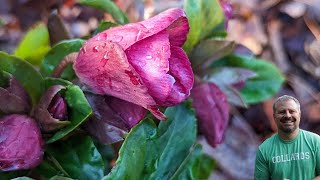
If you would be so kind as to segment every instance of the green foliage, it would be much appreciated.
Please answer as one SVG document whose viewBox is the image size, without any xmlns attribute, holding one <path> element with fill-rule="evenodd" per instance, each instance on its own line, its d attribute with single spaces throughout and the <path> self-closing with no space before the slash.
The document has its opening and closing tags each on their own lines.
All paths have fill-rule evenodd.
<svg viewBox="0 0 320 180">
<path fill-rule="evenodd" d="M 43 62 L 40 69 L 41 74 L 46 77 L 48 76 L 52 76 L 52 74 L 56 66 L 62 61 L 64 57 L 71 53 L 76 52 L 78 52 L 82 46 L 84 42 L 84 40 L 80 39 L 71 39 L 73 40 L 68 40 L 62 41 L 57 44 L 48 52 L 44 58 Z M 72 80 L 75 78 L 75 74 L 73 69 L 72 68 L 71 63 L 63 72 L 60 77 L 67 80 Z"/>
<path fill-rule="evenodd" d="M 118 26 L 119 25 L 111 22 L 102 21 L 104 22 L 100 22 L 100 24 L 99 24 L 97 29 L 96 30 L 93 34 L 94 35 L 98 34 L 98 33 L 108 29 L 112 27 Z"/>
<path fill-rule="evenodd" d="M 216 60 L 226 55 L 231 53 L 234 49 L 235 43 L 231 41 L 227 41 L 223 39 L 219 38 L 211 38 L 202 41 L 194 48 L 193 48 L 192 52 L 189 56 L 189 58 L 191 62 L 194 69 L 204 73 L 208 73 L 205 71 L 203 71 L 207 66 L 215 60 Z"/>
<path fill-rule="evenodd" d="M 68 115 L 69 119 L 67 120 L 71 121 L 71 123 L 62 129 L 61 129 L 55 133 L 52 137 L 47 140 L 47 143 L 51 143 L 56 141 L 62 138 L 67 135 L 74 130 L 81 124 L 92 114 L 92 110 L 84 94 L 80 88 L 78 86 L 74 85 L 68 85 L 65 94 L 65 98 L 67 102 L 68 106 Z"/>
<path fill-rule="evenodd" d="M 120 24 L 125 24 L 129 22 L 129 21 L 126 15 L 115 5 L 113 1 L 107 0 L 77 0 L 80 4 L 93 7 L 93 8 L 103 10 L 103 11 L 108 13 L 111 14 L 115 21 Z"/>
<path fill-rule="evenodd" d="M 45 24 L 43 23 L 39 23 L 28 31 L 20 43 L 15 51 L 14 55 L 23 59 L 24 59 L 34 65 L 40 65 L 44 56 L 49 50 L 50 49 L 49 36 L 48 30 Z"/>
<path fill-rule="evenodd" d="M 260 59 L 255 59 L 250 57 L 234 55 L 228 55 L 220 60 L 216 61 L 212 64 L 212 67 L 219 67 L 224 66 L 244 68 L 254 72 L 258 75 L 250 79 L 245 82 L 245 86 L 240 92 L 241 96 L 247 104 L 257 103 L 265 100 L 271 97 L 279 91 L 285 79 L 277 67 L 273 64 L 264 60 Z"/>
<path fill-rule="evenodd" d="M 195 45 L 196 45 L 202 40 L 212 36 L 214 33 L 214 29 L 218 27 L 218 25 L 222 23 L 224 19 L 224 15 L 221 7 L 218 0 L 186 0 L 185 4 L 184 5 L 184 9 L 187 15 L 189 22 L 190 30 L 186 41 L 183 48 L 188 54 L 192 49 Z"/>
<path fill-rule="evenodd" d="M 27 170 L 22 170 L 24 171 L 17 171 L 1 172 L 0 170 L 0 179 L 3 180 L 10 180 L 14 178 L 25 176 L 29 173 L 28 172 Z"/>
<path fill-rule="evenodd" d="M 69 176 L 70 178 L 82 180 L 93 179 L 101 179 L 104 175 L 103 171 L 104 167 L 104 163 L 100 154 L 94 144 L 91 138 L 88 136 L 77 135 L 79 136 L 73 136 L 66 140 L 53 143 L 47 146 L 46 152 L 56 160 L 56 164 L 59 164 L 63 170 L 67 173 L 65 176 Z"/>
<path fill-rule="evenodd" d="M 12 74 L 22 85 L 26 90 L 30 96 L 32 101 L 32 104 L 35 105 L 38 101 L 43 92 L 44 87 L 43 86 L 43 79 L 41 75 L 31 64 L 16 57 L 9 55 L 4 52 L 0 52 L 0 70 Z"/>
<path fill-rule="evenodd" d="M 210 157 L 202 153 L 202 149 L 201 145 L 196 145 L 192 150 L 188 156 L 183 163 L 176 172 L 171 179 L 173 180 L 188 179 L 208 179 L 212 171 L 215 167 L 216 166 L 214 160 L 210 158 Z"/>
<path fill-rule="evenodd" d="M 180 174 L 185 173 L 182 169 L 189 168 L 193 169 L 192 173 L 197 173 L 195 167 L 197 167 L 196 159 L 200 156 L 200 149 L 197 147 L 194 153 L 189 154 L 190 150 L 196 139 L 196 119 L 195 119 L 194 111 L 182 104 L 174 107 L 168 108 L 165 113 L 168 119 L 159 123 L 158 128 L 151 119 L 144 119 L 140 124 L 131 130 L 120 150 L 116 165 L 109 175 L 103 179 L 169 179 L 174 176 L 178 177 Z"/>
</svg>

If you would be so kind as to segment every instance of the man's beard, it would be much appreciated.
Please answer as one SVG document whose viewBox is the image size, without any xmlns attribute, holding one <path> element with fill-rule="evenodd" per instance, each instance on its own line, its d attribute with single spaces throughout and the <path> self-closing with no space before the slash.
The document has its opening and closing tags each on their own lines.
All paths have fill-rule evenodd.
<svg viewBox="0 0 320 180">
<path fill-rule="evenodd" d="M 296 118 L 292 117 L 290 118 L 284 117 L 280 119 L 280 122 L 284 123 L 284 122 L 288 121 L 292 121 L 293 123 L 293 126 L 283 126 L 281 123 L 280 126 L 281 127 L 279 127 L 281 131 L 287 134 L 289 134 L 295 131 L 297 128 L 296 124 L 294 122 L 296 122 Z"/>
</svg>

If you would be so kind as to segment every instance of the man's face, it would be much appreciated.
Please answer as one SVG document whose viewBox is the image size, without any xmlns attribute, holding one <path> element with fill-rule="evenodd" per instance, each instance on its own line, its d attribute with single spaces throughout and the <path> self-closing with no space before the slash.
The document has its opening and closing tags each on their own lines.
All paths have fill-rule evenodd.
<svg viewBox="0 0 320 180">
<path fill-rule="evenodd" d="M 280 102 L 277 103 L 276 106 L 274 114 L 274 118 L 279 131 L 281 131 L 286 134 L 290 134 L 296 130 L 299 127 L 301 114 L 296 103 L 292 100 L 291 99 L 286 101 Z"/>
</svg>

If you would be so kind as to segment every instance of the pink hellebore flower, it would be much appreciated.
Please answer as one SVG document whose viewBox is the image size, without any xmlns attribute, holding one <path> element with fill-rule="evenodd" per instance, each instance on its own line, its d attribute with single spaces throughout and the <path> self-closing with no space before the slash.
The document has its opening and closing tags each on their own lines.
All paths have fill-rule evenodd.
<svg viewBox="0 0 320 180">
<path fill-rule="evenodd" d="M 209 144 L 214 147 L 218 144 L 222 143 L 224 133 L 227 127 L 229 118 L 229 105 L 227 101 L 226 97 L 220 89 L 213 83 L 204 83 L 195 86 L 192 90 L 193 105 L 196 111 L 197 116 L 199 121 L 199 125 L 200 129 L 203 133 Z"/>
<path fill-rule="evenodd" d="M 158 106 L 173 106 L 180 103 L 188 97 L 193 84 L 193 74 L 191 66 L 187 56 L 181 47 L 185 42 L 189 29 L 188 21 L 185 14 L 182 9 L 175 8 L 167 10 L 152 18 L 141 22 L 127 24 L 123 26 L 111 28 L 98 34 L 92 38 L 88 40 L 82 48 L 73 66 L 75 71 L 81 82 L 91 88 L 94 93 L 102 95 L 109 95 L 141 106 L 149 110 L 158 119 L 163 120 L 167 117 L 159 111 Z"/>
<path fill-rule="evenodd" d="M 28 116 L 24 115 L 13 114 L 11 115 L 5 116 L 0 119 L 0 171 L 8 171 L 17 170 L 30 169 L 35 167 L 41 163 L 44 151 L 44 142 L 42 138 L 40 130 L 35 120 Z"/>
</svg>

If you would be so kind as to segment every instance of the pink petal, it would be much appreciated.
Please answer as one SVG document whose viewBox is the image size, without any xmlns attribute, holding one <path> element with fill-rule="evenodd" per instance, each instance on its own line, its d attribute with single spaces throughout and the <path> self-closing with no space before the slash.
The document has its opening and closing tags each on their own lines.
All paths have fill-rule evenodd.
<svg viewBox="0 0 320 180">
<path fill-rule="evenodd" d="M 39 165 L 42 161 L 44 150 L 44 142 L 39 128 L 37 124 L 34 119 L 25 115 L 11 114 L 12 115 L 5 116 L 0 119 L 0 171 L 6 171 L 17 170 L 30 169 L 35 167 Z"/>
<path fill-rule="evenodd" d="M 190 61 L 189 61 L 187 56 L 181 47 L 171 47 L 171 56 L 169 61 L 170 63 L 170 69 L 169 74 L 173 76 L 175 80 L 175 82 L 168 97 L 163 105 L 168 106 L 173 106 L 179 103 L 184 100 L 190 95 L 190 91 L 193 85 L 194 81 L 194 77 L 191 66 Z"/>
<path fill-rule="evenodd" d="M 224 133 L 226 128 L 228 124 L 229 114 L 229 106 L 226 98 L 222 91 L 213 83 L 202 84 L 198 85 L 192 89 L 193 105 L 196 111 L 196 114 L 199 119 L 199 124 L 200 128 L 203 132 L 209 144 L 214 147 L 222 142 Z"/>
<path fill-rule="evenodd" d="M 160 112 L 158 108 L 153 108 L 157 106 L 157 105 L 153 98 L 149 95 L 147 87 L 142 82 L 140 77 L 129 63 L 125 54 L 121 47 L 116 43 L 103 41 L 91 41 L 86 43 L 80 52 L 73 66 L 76 73 L 82 82 L 91 88 L 95 93 L 104 95 L 107 94 L 130 102 L 141 106 L 151 111 L 158 119 L 165 119 L 165 116 Z"/>
<path fill-rule="evenodd" d="M 147 38 L 136 43 L 126 50 L 126 52 L 129 61 L 135 69 L 142 79 L 144 83 L 148 88 L 149 93 L 155 100 L 159 104 L 165 101 L 167 97 L 168 97 L 175 80 L 171 75 L 167 74 L 169 70 L 169 60 L 170 55 L 168 35 L 164 32 L 155 35 Z"/>
<path fill-rule="evenodd" d="M 176 8 L 172 8 L 157 15 L 147 20 L 140 22 L 127 24 L 123 26 L 114 27 L 100 33 L 91 39 L 95 41 L 101 41 L 105 40 L 118 43 L 125 51 L 129 47 L 136 42 L 153 35 L 158 33 L 163 30 L 167 29 L 168 33 L 170 37 L 170 41 L 175 42 L 173 45 L 181 46 L 185 42 L 189 28 L 187 19 L 185 14 L 182 9 Z"/>
<path fill-rule="evenodd" d="M 111 96 L 107 96 L 109 97 L 106 97 L 106 103 L 107 101 L 111 109 L 119 115 L 127 125 L 128 129 L 130 129 L 137 124 L 143 119 L 146 114 L 146 109 L 142 108 L 142 107 L 120 99 Z"/>
</svg>

